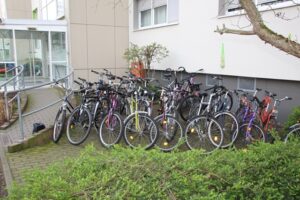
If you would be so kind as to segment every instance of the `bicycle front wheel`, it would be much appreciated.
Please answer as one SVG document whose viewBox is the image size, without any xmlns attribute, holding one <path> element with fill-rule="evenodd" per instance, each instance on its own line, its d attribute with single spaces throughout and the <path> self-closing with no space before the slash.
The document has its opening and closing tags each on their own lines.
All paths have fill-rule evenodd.
<svg viewBox="0 0 300 200">
<path fill-rule="evenodd" d="M 246 124 L 242 124 L 240 127 L 239 133 L 234 143 L 234 145 L 238 148 L 243 148 L 250 144 L 258 142 L 265 142 L 265 136 L 264 132 L 260 126 L 256 124 L 249 125 L 249 123 L 244 123 Z"/>
<path fill-rule="evenodd" d="M 215 119 L 218 121 L 222 128 L 224 136 L 223 142 L 221 147 L 224 148 L 231 146 L 235 140 L 238 134 L 239 129 L 239 125 L 237 120 L 235 116 L 232 113 L 228 112 L 220 112 L 215 115 Z"/>
<path fill-rule="evenodd" d="M 105 147 L 108 148 L 114 145 L 120 141 L 122 134 L 123 126 L 123 122 L 119 114 L 115 113 L 113 113 L 105 116 L 100 125 L 99 132 L 99 136 L 101 144 Z"/>
<path fill-rule="evenodd" d="M 76 145 L 83 143 L 88 136 L 91 128 L 92 120 L 91 114 L 89 110 L 87 108 L 79 106 L 72 112 L 68 120 L 67 125 L 67 132 L 66 130 L 68 140 L 71 144 Z"/>
<path fill-rule="evenodd" d="M 54 124 L 53 133 L 52 138 L 53 142 L 57 143 L 61 137 L 62 135 L 64 125 L 66 116 L 66 110 L 64 110 L 61 108 L 60 108 L 56 116 Z"/>
<path fill-rule="evenodd" d="M 133 148 L 140 147 L 146 149 L 153 147 L 156 142 L 158 138 L 158 128 L 155 122 L 150 116 L 145 113 L 141 113 L 137 112 L 136 114 L 132 114 L 126 121 L 124 124 L 124 137 L 126 142 L 129 146 Z"/>
<path fill-rule="evenodd" d="M 215 150 L 222 146 L 223 138 L 223 131 L 221 125 L 214 119 L 210 117 L 204 116 L 198 116 L 194 118 L 193 118 L 187 125 L 185 133 L 186 143 L 189 149 L 200 149 L 204 150 L 204 153 L 210 153 Z"/>
<path fill-rule="evenodd" d="M 299 127 L 297 128 L 296 128 L 289 132 L 284 141 L 285 143 L 293 141 L 299 141 L 300 139 L 300 127 Z"/>
<path fill-rule="evenodd" d="M 161 115 L 157 117 L 156 116 L 155 120 L 158 126 L 159 133 L 157 143 L 156 141 L 156 146 L 157 146 L 163 151 L 170 151 L 177 147 L 178 147 L 183 136 L 183 130 L 181 125 L 179 121 L 175 118 L 171 116 L 167 115 L 163 116 L 164 115 Z"/>
</svg>

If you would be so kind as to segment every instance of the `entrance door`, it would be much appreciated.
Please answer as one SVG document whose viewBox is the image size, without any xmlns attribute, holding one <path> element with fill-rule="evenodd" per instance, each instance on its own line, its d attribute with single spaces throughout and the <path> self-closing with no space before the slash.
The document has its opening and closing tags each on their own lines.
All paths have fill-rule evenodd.
<svg viewBox="0 0 300 200">
<path fill-rule="evenodd" d="M 49 76 L 49 57 L 48 36 L 48 32 L 34 31 L 28 31 L 16 30 L 15 33 L 16 40 L 17 60 L 18 65 L 24 65 L 24 76 L 26 85 L 33 85 L 38 84 L 49 81 L 50 77 Z"/>
</svg>

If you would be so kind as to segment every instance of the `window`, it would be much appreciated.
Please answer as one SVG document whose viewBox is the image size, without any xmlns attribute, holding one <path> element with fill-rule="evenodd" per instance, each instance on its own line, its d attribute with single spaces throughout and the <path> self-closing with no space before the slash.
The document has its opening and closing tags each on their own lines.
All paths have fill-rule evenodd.
<svg viewBox="0 0 300 200">
<path fill-rule="evenodd" d="M 151 25 L 151 11 L 149 8 L 148 10 L 142 11 L 141 12 L 141 27 L 146 27 Z"/>
<path fill-rule="evenodd" d="M 160 26 L 178 22 L 178 6 L 179 0 L 135 0 L 134 9 L 135 10 L 134 15 L 134 25 L 135 29 L 143 28 Z"/>
<path fill-rule="evenodd" d="M 217 76 L 211 75 L 206 75 L 206 86 L 212 86 L 219 85 L 220 81 L 220 80 L 213 78 Z"/>
<path fill-rule="evenodd" d="M 219 0 L 219 15 L 225 15 L 228 13 L 233 13 L 236 11 L 241 11 L 242 9 L 241 4 L 240 6 L 239 0 Z M 273 5 L 280 4 L 286 2 L 296 4 L 298 0 L 294 1 L 296 0 L 253 0 L 256 5 L 261 7 L 267 5 L 267 9 L 272 9 L 268 6 Z"/>
<path fill-rule="evenodd" d="M 238 89 L 240 89 L 250 91 L 254 91 L 256 87 L 256 79 L 252 78 L 239 77 L 238 80 Z"/>
<path fill-rule="evenodd" d="M 43 20 L 55 20 L 63 17 L 64 15 L 64 0 L 41 0 L 41 11 L 42 15 L 41 15 Z"/>
<path fill-rule="evenodd" d="M 165 5 L 163 6 L 161 6 L 154 9 L 155 16 L 154 20 L 154 24 L 159 24 L 166 23 L 167 6 Z"/>
</svg>

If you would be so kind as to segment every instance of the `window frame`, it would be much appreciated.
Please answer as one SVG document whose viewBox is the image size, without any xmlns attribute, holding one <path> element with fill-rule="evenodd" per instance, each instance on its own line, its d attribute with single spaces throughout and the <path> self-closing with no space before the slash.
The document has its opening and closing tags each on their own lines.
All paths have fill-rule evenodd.
<svg viewBox="0 0 300 200">
<path fill-rule="evenodd" d="M 168 10 L 169 0 L 166 0 L 166 4 L 161 5 L 156 7 L 154 7 L 154 5 L 153 1 L 155 1 L 156 0 L 151 0 L 151 7 L 150 9 L 138 10 L 138 30 L 141 30 L 155 28 L 169 25 L 178 24 L 176 23 L 168 23 Z M 166 6 L 166 21 L 163 23 L 155 24 L 155 8 L 162 7 L 162 6 Z M 149 26 L 141 26 L 142 18 L 142 14 L 140 13 L 147 10 L 151 10 L 151 22 Z"/>
<path fill-rule="evenodd" d="M 253 92 L 256 90 L 256 84 L 257 86 L 256 79 L 257 78 L 247 77 L 238 77 L 237 80 L 237 89 L 246 91 Z M 240 86 L 241 79 L 253 79 L 254 80 L 253 91 L 252 89 L 248 89 L 242 88 Z"/>
<path fill-rule="evenodd" d="M 215 80 L 216 82 L 217 83 L 213 85 L 209 84 L 209 79 L 213 79 L 214 76 L 219 76 L 221 75 L 207 74 L 206 77 L 206 86 L 208 87 L 212 87 L 216 85 L 219 85 L 220 81 L 219 83 L 219 80 Z"/>
<path fill-rule="evenodd" d="M 258 11 L 266 11 L 276 9 L 284 8 L 294 6 L 300 6 L 300 0 L 287 0 L 283 1 L 279 0 L 276 0 L 276 2 L 272 2 L 263 4 L 258 4 L 258 1 L 260 0 L 254 0 L 254 2 L 258 9 Z M 226 5 L 226 3 L 222 6 L 219 5 L 219 9 L 218 14 L 219 12 L 219 18 L 226 17 L 230 16 L 241 15 L 245 14 L 245 11 L 241 8 L 236 10 L 230 11 L 225 7 Z M 225 10 L 223 12 L 225 13 L 222 13 L 220 9 L 221 9 Z M 219 0 L 219 4 L 221 3 Z M 223 0 L 226 1 L 228 0 Z"/>
</svg>

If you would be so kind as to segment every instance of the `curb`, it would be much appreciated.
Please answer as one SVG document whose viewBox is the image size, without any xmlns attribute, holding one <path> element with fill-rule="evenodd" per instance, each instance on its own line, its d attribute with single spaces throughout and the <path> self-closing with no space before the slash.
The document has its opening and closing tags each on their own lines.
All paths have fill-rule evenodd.
<svg viewBox="0 0 300 200">
<path fill-rule="evenodd" d="M 3 173 L 6 185 L 7 191 L 9 194 L 9 187 L 10 189 L 13 181 L 13 180 L 11 171 L 5 154 L 5 148 L 1 137 L 0 139 L 0 157 L 2 164 Z"/>
<path fill-rule="evenodd" d="M 12 153 L 24 150 L 30 148 L 38 146 L 41 146 L 49 143 L 52 141 L 51 139 L 53 131 L 53 127 L 49 127 L 33 135 L 32 136 L 32 137 L 26 139 L 26 140 L 19 142 L 21 143 L 12 144 L 8 146 L 7 147 L 7 151 L 8 153 Z"/>
</svg>

